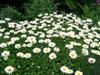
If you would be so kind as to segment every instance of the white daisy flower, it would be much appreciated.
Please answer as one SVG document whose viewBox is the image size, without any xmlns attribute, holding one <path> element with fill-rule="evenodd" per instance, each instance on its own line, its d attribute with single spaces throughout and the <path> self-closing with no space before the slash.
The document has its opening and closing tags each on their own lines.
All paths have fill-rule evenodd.
<svg viewBox="0 0 100 75">
<path fill-rule="evenodd" d="M 45 43 L 50 43 L 51 41 L 51 39 L 45 39 L 45 41 L 44 39 Z"/>
<path fill-rule="evenodd" d="M 27 47 L 27 44 L 22 44 L 22 47 Z"/>
<path fill-rule="evenodd" d="M 48 47 L 49 48 L 44 48 L 43 51 L 45 53 L 50 53 L 51 49 Z"/>
<path fill-rule="evenodd" d="M 98 55 L 100 55 L 100 51 L 96 50 L 91 50 L 91 53 Z"/>
<path fill-rule="evenodd" d="M 7 61 L 9 57 L 4 57 L 4 60 Z"/>
<path fill-rule="evenodd" d="M 5 68 L 5 72 L 9 74 L 12 74 L 15 70 L 15 68 L 11 66 L 8 66 Z"/>
<path fill-rule="evenodd" d="M 33 46 L 32 43 L 30 43 L 26 45 L 28 46 L 26 47 L 32 47 Z"/>
<path fill-rule="evenodd" d="M 27 37 L 26 34 L 24 34 L 20 36 L 22 37 L 20 38 L 26 38 Z"/>
<path fill-rule="evenodd" d="M 42 43 L 45 41 L 42 39 L 41 39 L 37 42 Z"/>
<path fill-rule="evenodd" d="M 51 42 L 47 45 L 49 45 L 49 47 L 55 47 L 56 44 L 53 42 Z"/>
<path fill-rule="evenodd" d="M 84 42 L 87 44 L 91 44 L 89 43 L 93 40 L 89 39 L 84 39 Z"/>
<path fill-rule="evenodd" d="M 57 57 L 55 53 L 51 53 L 50 55 L 49 53 L 49 58 L 52 60 L 56 58 Z"/>
<path fill-rule="evenodd" d="M 24 58 L 24 53 L 20 52 L 19 52 L 15 55 L 18 57 Z"/>
<path fill-rule="evenodd" d="M 60 38 L 65 38 L 66 34 L 65 32 L 59 32 L 59 35 L 62 37 Z"/>
<path fill-rule="evenodd" d="M 41 51 L 41 49 L 39 48 L 35 48 L 31 51 L 33 51 L 33 53 L 40 53 Z"/>
<path fill-rule="evenodd" d="M 77 53 L 75 51 L 71 50 L 69 54 L 69 56 L 73 59 L 77 58 Z"/>
<path fill-rule="evenodd" d="M 91 64 L 94 64 L 96 61 L 96 59 L 94 58 L 88 58 L 88 62 Z"/>
<path fill-rule="evenodd" d="M 15 44 L 15 48 L 17 49 L 21 48 L 21 45 L 19 44 Z"/>
<path fill-rule="evenodd" d="M 75 75 L 83 75 L 83 72 L 79 71 L 77 71 L 76 70 Z"/>
<path fill-rule="evenodd" d="M 86 44 L 83 44 L 82 47 L 84 48 L 88 48 L 90 47 Z"/>
<path fill-rule="evenodd" d="M 26 53 L 24 56 L 26 59 L 31 58 L 31 53 Z"/>
<path fill-rule="evenodd" d="M 65 47 L 69 48 L 67 49 L 72 49 L 74 46 L 70 44 L 66 44 Z"/>
<path fill-rule="evenodd" d="M 7 44 L 6 43 L 2 43 L 1 42 L 0 47 L 3 48 L 7 47 Z"/>
<path fill-rule="evenodd" d="M 4 34 L 0 33 L 0 37 L 4 36 L 2 35 Z"/>
<path fill-rule="evenodd" d="M 60 68 L 61 72 L 68 74 L 72 74 L 73 72 L 74 71 L 65 66 L 63 66 Z"/>
<path fill-rule="evenodd" d="M 12 41 L 7 42 L 8 45 L 12 45 L 16 42 Z"/>
<path fill-rule="evenodd" d="M 82 49 L 82 54 L 85 56 L 89 55 L 89 51 L 86 49 Z"/>
<path fill-rule="evenodd" d="M 1 54 L 2 57 L 6 57 L 10 56 L 10 52 L 8 51 L 3 51 Z"/>
<path fill-rule="evenodd" d="M 5 18 L 6 21 L 10 21 L 10 18 Z"/>
<path fill-rule="evenodd" d="M 7 22 L 3 20 L 0 20 L 0 24 L 5 23 Z"/>
<path fill-rule="evenodd" d="M 54 51 L 57 52 L 61 51 L 60 50 L 58 47 L 54 47 Z"/>
<path fill-rule="evenodd" d="M 5 39 L 10 38 L 9 36 L 4 36 Z"/>
</svg>

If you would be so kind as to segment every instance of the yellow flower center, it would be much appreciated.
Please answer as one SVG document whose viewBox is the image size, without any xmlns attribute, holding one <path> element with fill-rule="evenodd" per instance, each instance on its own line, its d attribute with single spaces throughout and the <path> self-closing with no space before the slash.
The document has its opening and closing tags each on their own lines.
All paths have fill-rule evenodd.
<svg viewBox="0 0 100 75">
<path fill-rule="evenodd" d="M 40 51 L 38 50 L 37 48 L 36 52 Z"/>
<path fill-rule="evenodd" d="M 77 73 L 77 75 L 82 75 L 79 73 Z"/>
<path fill-rule="evenodd" d="M 68 69 L 64 68 L 62 69 L 65 71 Z"/>
</svg>

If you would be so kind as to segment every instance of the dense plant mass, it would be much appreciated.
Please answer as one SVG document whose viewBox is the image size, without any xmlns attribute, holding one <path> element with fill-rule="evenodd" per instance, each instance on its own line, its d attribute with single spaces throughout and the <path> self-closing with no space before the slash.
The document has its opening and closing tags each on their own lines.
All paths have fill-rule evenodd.
<svg viewBox="0 0 100 75">
<path fill-rule="evenodd" d="M 99 19 L 100 19 L 99 15 L 100 13 L 100 9 L 99 0 L 4 0 L 0 0 L 0 19 L 3 19 L 5 17 L 9 17 L 9 15 L 11 19 L 15 20 L 26 20 L 26 19 L 30 20 L 36 18 L 38 14 L 48 12 L 46 13 L 51 13 L 55 11 L 57 11 L 59 13 L 72 13 L 76 14 L 81 17 L 84 18 L 89 17 L 87 18 L 91 18 L 96 21 Z M 19 15 L 21 15 L 20 18 L 21 19 L 19 19 Z M 2 14 L 5 13 L 7 14 Z M 13 15 L 15 16 L 11 16 L 12 15 Z M 97 1 L 97 3 L 95 2 Z"/>
<path fill-rule="evenodd" d="M 0 0 L 0 19 L 3 19 L 5 17 L 9 17 L 9 15 L 11 19 L 19 21 L 17 20 L 20 20 L 21 18 L 21 20 L 25 19 L 24 20 L 28 19 L 28 20 L 36 18 L 38 14 L 47 12 L 48 13 L 52 13 L 53 11 L 57 11 L 55 5 L 54 6 L 53 1 L 49 0 Z M 19 18 L 19 14 L 20 15 L 20 19 Z M 13 10 L 10 10 L 11 9 Z M 7 14 L 4 14 L 5 13 Z"/>
<path fill-rule="evenodd" d="M 96 26 L 91 19 L 87 19 L 85 20 L 81 19 L 72 13 L 63 15 L 64 14 L 59 14 L 59 15 L 55 12 L 51 14 L 46 13 L 37 15 L 39 17 L 34 19 L 36 20 L 29 21 L 25 20 L 27 21 L 14 22 L 9 19 L 10 18 L 5 18 L 4 20 L 0 20 L 0 55 L 1 53 L 0 60 L 0 75 L 9 75 L 7 74 L 16 75 L 99 75 L 98 70 L 97 70 L 95 74 L 95 69 L 98 68 L 94 66 L 99 63 L 98 61 L 100 54 L 100 31 L 99 33 L 100 27 L 100 21 Z M 91 71 L 93 68 L 93 72 Z"/>
</svg>

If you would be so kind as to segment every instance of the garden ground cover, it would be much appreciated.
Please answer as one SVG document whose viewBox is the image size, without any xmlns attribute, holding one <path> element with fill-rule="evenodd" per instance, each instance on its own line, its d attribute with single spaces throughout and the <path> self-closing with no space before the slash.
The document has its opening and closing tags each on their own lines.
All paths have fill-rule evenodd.
<svg viewBox="0 0 100 75">
<path fill-rule="evenodd" d="M 99 49 L 100 43 L 100 22 L 97 22 L 99 23 L 95 25 L 91 19 L 87 19 L 85 20 L 81 19 L 75 15 L 71 13 L 69 14 L 59 14 L 59 15 L 55 12 L 51 14 L 49 14 L 47 13 L 38 15 L 38 18 L 34 18 L 36 19 L 32 21 L 21 21 L 17 23 L 12 21 L 8 18 L 5 18 L 5 20 L 0 20 L 0 54 L 1 52 L 0 61 L 0 75 L 9 75 L 7 74 L 16 75 L 67 75 L 65 74 L 70 75 L 99 75 L 100 66 L 99 68 L 100 62 L 100 47 Z"/>
</svg>

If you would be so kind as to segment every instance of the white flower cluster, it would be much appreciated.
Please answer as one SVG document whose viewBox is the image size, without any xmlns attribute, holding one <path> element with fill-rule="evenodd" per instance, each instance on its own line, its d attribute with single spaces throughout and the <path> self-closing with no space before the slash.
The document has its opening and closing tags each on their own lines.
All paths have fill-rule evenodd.
<svg viewBox="0 0 100 75">
<path fill-rule="evenodd" d="M 59 69 L 64 73 L 69 74 L 73 74 L 75 72 L 73 70 L 68 68 L 69 67 L 63 66 Z M 83 72 L 79 71 L 76 71 L 74 75 L 83 75 Z"/>
<path fill-rule="evenodd" d="M 3 60 L 8 60 L 9 56 L 10 56 L 10 52 L 8 51 L 3 51 L 1 54 L 1 56 L 5 59 Z"/>
<path fill-rule="evenodd" d="M 56 60 L 60 53 L 64 51 L 65 51 L 66 56 L 70 57 L 68 59 L 74 60 L 83 56 L 90 56 L 88 57 L 87 58 L 87 62 L 91 63 L 89 64 L 93 64 L 97 61 L 96 60 L 92 55 L 93 54 L 100 56 L 100 35 L 99 30 L 100 32 L 100 22 L 98 22 L 98 25 L 93 25 L 93 21 L 91 19 L 87 19 L 85 20 L 81 19 L 72 13 L 64 15 L 62 14 L 58 14 L 55 12 L 51 14 L 46 13 L 44 14 L 39 14 L 37 18 L 35 20 L 31 21 L 21 21 L 17 23 L 15 22 L 11 22 L 9 18 L 5 18 L 5 20 L 0 20 L 0 39 L 3 39 L 1 40 L 0 41 L 0 47 L 3 51 L 1 52 L 1 56 L 5 59 L 3 60 L 8 60 L 10 53 L 9 49 L 14 50 L 18 50 L 16 54 L 17 57 L 24 58 L 28 59 L 32 57 L 32 55 L 36 54 L 36 55 L 41 53 L 42 52 L 45 54 L 47 54 L 49 59 L 51 60 L 55 59 Z M 75 72 L 74 71 L 65 66 L 63 66 L 62 65 L 61 70 L 63 73 L 71 74 Z M 9 66 L 5 68 L 5 72 L 9 74 L 13 73 L 16 70 L 11 66 Z M 76 70 L 75 75 L 83 75 L 83 72 L 79 71 L 77 71 Z M 32 52 L 33 53 L 29 53 L 25 51 L 26 49 Z M 6 27 L 2 25 L 6 24 Z M 21 53 L 21 50 L 25 50 L 23 51 Z M 8 49 L 6 52 L 5 49 Z M 56 40 L 58 41 L 55 41 Z M 66 54 L 67 53 L 69 54 Z M 63 62 L 63 59 L 62 60 Z"/>
<path fill-rule="evenodd" d="M 73 72 L 73 70 L 68 68 L 69 67 L 63 66 L 62 66 L 60 70 L 64 73 L 68 74 L 72 74 Z"/>
<path fill-rule="evenodd" d="M 28 59 L 31 58 L 31 53 L 25 53 L 25 54 L 21 52 L 19 52 L 15 55 L 18 57 L 24 58 Z"/>
</svg>

